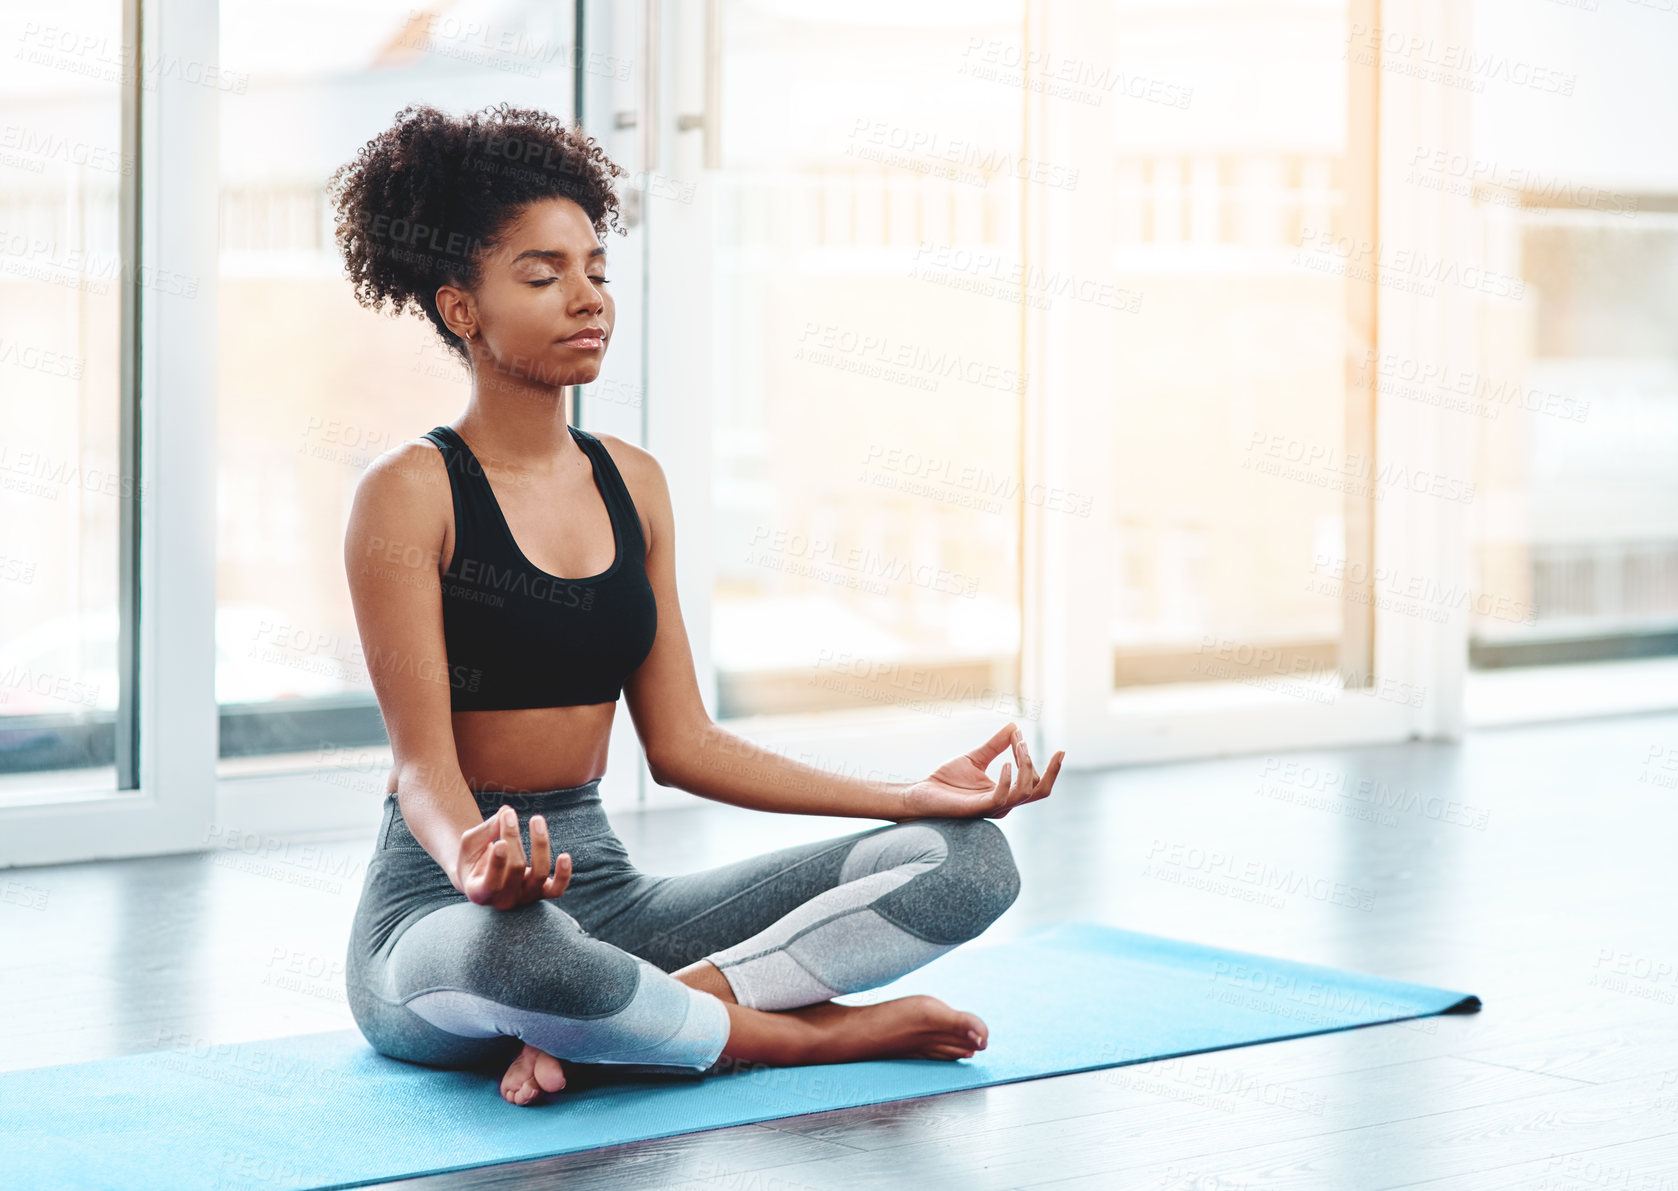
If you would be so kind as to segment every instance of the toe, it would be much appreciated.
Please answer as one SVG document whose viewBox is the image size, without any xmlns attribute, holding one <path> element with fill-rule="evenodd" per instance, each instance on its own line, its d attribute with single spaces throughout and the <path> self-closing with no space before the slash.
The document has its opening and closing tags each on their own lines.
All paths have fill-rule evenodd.
<svg viewBox="0 0 1678 1191">
<path fill-rule="evenodd" d="M 969 1057 L 974 1053 L 971 1049 L 952 1045 L 940 1045 L 929 1049 L 928 1057 L 951 1060 Z"/>
<path fill-rule="evenodd" d="M 553 1056 L 543 1053 L 536 1060 L 533 1076 L 535 1082 L 545 1091 L 557 1091 L 565 1088 L 566 1082 L 561 1062 Z"/>
</svg>

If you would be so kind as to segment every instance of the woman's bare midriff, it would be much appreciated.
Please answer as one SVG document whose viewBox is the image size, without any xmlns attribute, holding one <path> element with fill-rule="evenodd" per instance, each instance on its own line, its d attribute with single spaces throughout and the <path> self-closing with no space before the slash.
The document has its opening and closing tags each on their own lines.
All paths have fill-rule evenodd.
<svg viewBox="0 0 1678 1191">
<path fill-rule="evenodd" d="M 466 784 L 474 791 L 543 791 L 580 786 L 606 773 L 607 751 L 616 702 L 561 707 L 459 712 L 451 714 L 457 755 Z"/>
</svg>

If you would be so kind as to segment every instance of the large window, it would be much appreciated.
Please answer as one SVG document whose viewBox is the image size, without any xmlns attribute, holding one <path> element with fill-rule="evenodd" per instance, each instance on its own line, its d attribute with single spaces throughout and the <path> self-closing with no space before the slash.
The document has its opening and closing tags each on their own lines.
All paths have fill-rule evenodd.
<svg viewBox="0 0 1678 1191">
<path fill-rule="evenodd" d="M 132 143 L 124 138 L 133 103 L 133 60 L 124 53 L 124 5 L 118 0 L 67 0 L 47 13 L 9 6 L 0 12 L 0 45 L 7 65 L 0 72 L 0 527 L 0 798 L 54 786 L 125 788 L 132 786 L 131 694 L 121 660 L 130 643 L 133 625 L 122 616 L 123 540 L 143 488 L 125 464 L 123 324 L 132 309 L 133 270 L 122 228 L 135 166 Z"/>
</svg>

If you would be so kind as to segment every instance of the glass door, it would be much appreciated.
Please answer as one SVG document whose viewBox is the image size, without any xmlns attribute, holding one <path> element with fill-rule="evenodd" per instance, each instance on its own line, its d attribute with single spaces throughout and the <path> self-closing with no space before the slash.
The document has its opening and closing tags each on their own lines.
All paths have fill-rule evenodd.
<svg viewBox="0 0 1678 1191">
<path fill-rule="evenodd" d="M 719 722 L 828 768 L 849 768 L 864 751 L 882 776 L 931 767 L 1027 711 L 1022 683 L 1022 519 L 1031 494 L 1023 463 L 1025 325 L 1020 290 L 1022 197 L 1033 167 L 1023 154 L 1022 64 L 1010 55 L 1025 21 L 1025 3 L 786 4 L 767 0 L 710 0 L 705 5 L 646 4 L 638 14 L 657 23 L 658 126 L 643 184 L 648 248 L 646 330 L 648 443 L 669 475 L 676 509 L 683 611 L 707 703 Z"/>
</svg>

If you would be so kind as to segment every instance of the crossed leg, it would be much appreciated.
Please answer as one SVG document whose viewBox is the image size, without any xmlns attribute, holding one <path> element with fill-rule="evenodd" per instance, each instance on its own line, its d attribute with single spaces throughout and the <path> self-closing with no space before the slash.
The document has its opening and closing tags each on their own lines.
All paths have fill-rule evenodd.
<svg viewBox="0 0 1678 1191">
<path fill-rule="evenodd" d="M 894 824 L 777 850 L 693 874 L 652 878 L 631 904 L 590 927 L 597 936 L 704 988 L 706 963 L 721 974 L 738 1005 L 764 1010 L 795 1009 L 891 982 L 983 932 L 1016 898 L 1021 884 L 1006 837 L 994 821 L 975 818 L 936 818 Z"/>
<path fill-rule="evenodd" d="M 528 1103 L 537 1055 L 663 1071 L 704 1072 L 724 1054 L 773 1062 L 829 1062 L 901 1054 L 958 1058 L 963 1037 L 983 1031 L 980 1021 L 926 996 L 859 1008 L 824 1004 L 831 996 L 885 984 L 983 931 L 1017 896 L 1020 880 L 1005 838 L 994 822 L 981 819 L 930 819 L 880 827 L 771 852 L 698 873 L 603 882 L 600 894 L 538 902 L 505 911 L 455 901 L 414 921 L 368 970 L 362 1029 L 386 1055 L 456 1067 L 470 1046 L 512 1058 L 517 1038 L 525 1044 L 503 1084 L 526 1085 L 515 1102 Z M 711 963 L 727 982 L 738 1009 L 670 971 Z M 799 1058 L 786 1058 L 782 1038 Z"/>
</svg>

